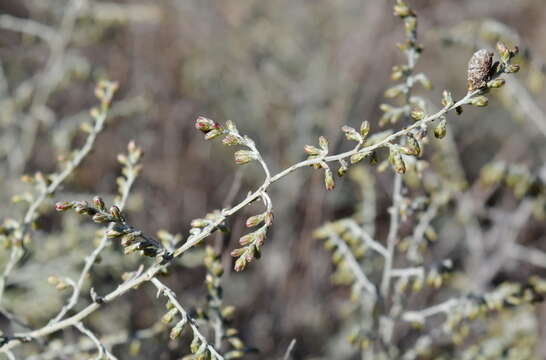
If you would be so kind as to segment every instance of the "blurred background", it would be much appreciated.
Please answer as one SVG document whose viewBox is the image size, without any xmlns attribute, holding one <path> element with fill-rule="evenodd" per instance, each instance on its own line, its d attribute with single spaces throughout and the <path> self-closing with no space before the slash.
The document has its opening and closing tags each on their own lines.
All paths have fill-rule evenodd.
<svg viewBox="0 0 546 360">
<path fill-rule="evenodd" d="M 221 122 L 233 119 L 241 132 L 253 138 L 273 173 L 304 159 L 303 145 L 316 143 L 319 135 L 325 135 L 336 152 L 350 148 L 338 128 L 346 124 L 356 127 L 365 119 L 377 130 L 384 90 L 392 85 L 391 67 L 406 61 L 395 44 L 404 40 L 403 23 L 392 15 L 392 2 L 355 0 L 265 1 L 160 0 L 156 1 L 40 0 L 1 0 L 0 7 L 0 172 L 2 217 L 21 218 L 25 206 L 9 205 L 11 196 L 30 190 L 18 180 L 22 174 L 55 171 L 58 158 L 83 142 L 79 124 L 88 120 L 88 109 L 97 103 L 92 91 L 99 78 L 120 82 L 106 130 L 98 139 L 98 146 L 54 200 L 89 199 L 96 193 L 112 199 L 120 169 L 115 157 L 133 140 L 144 149 L 144 168 L 133 189 L 127 212 L 129 222 L 154 235 L 160 228 L 187 236 L 190 220 L 233 203 L 261 184 L 262 175 L 257 166 L 236 166 L 231 150 L 214 141 L 208 142 L 194 129 L 194 121 L 199 114 Z M 275 219 L 261 258 L 242 273 L 233 273 L 229 251 L 223 251 L 225 303 L 236 305 L 235 324 L 246 344 L 261 351 L 247 358 L 280 359 L 292 339 L 296 338 L 295 359 L 357 359 L 346 339 L 344 316 L 351 311 L 348 288 L 331 285 L 331 256 L 311 234 L 322 224 L 353 213 L 362 200 L 359 183 L 348 179 L 338 180 L 334 192 L 326 193 L 320 173 L 304 168 L 271 187 Z M 484 44 L 492 46 L 498 36 L 521 47 L 523 71 L 515 76 L 517 84 L 492 97 L 488 109 L 466 109 L 462 116 L 450 115 L 450 129 L 467 185 L 475 184 L 482 167 L 494 159 L 524 165 L 538 175 L 546 161 L 546 97 L 543 88 L 546 56 L 546 14 L 543 0 L 409 1 L 418 16 L 420 41 L 425 49 L 416 70 L 428 74 L 434 91 L 417 91 L 439 107 L 442 89 L 449 89 L 457 100 L 466 93 L 466 65 L 473 51 Z M 38 223 L 30 253 L 10 279 L 4 305 L 15 313 L 25 313 L 31 327 L 40 326 L 56 312 L 65 297 L 46 285 L 47 276 L 58 273 L 76 274 L 93 246 L 93 234 L 99 227 L 75 216 L 54 214 L 50 203 Z M 163 307 L 150 287 L 123 297 L 91 318 L 91 326 L 101 335 L 147 328 L 162 315 Z M 201 306 L 206 296 L 199 249 L 179 262 L 166 280 L 187 307 Z M 118 256 L 112 248 L 93 272 L 93 284 L 100 294 L 112 289 L 120 282 L 120 273 L 134 269 L 143 258 Z M 140 356 L 131 357 L 129 342 L 113 348 L 118 357 L 171 359 L 184 355 L 188 345 L 169 345 L 164 337 L 142 341 Z M 390 171 L 378 174 L 375 183 L 377 238 L 383 242 L 387 229 L 393 175 Z M 244 230 L 244 220 L 261 209 L 257 204 L 229 220 L 230 236 L 209 239 L 220 249 L 233 249 Z M 544 222 L 530 218 L 519 233 L 518 242 L 546 251 Z M 522 279 L 545 270 L 515 260 L 491 279 Z M 464 237 L 464 230 L 449 222 L 450 212 L 445 211 L 440 241 L 451 241 L 451 257 L 465 256 L 454 243 Z M 516 199 L 488 204 L 507 215 L 517 207 Z M 68 342 L 76 336 L 67 332 L 55 335 Z M 423 303 L 437 302 L 429 293 Z M 539 309 L 540 320 L 546 316 L 546 308 Z"/>
</svg>

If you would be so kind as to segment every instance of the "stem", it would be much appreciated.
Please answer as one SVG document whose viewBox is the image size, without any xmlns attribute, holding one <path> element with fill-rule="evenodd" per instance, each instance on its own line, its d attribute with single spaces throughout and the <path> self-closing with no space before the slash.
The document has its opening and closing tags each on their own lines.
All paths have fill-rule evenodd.
<svg viewBox="0 0 546 360">
<path fill-rule="evenodd" d="M 401 199 L 402 177 L 399 173 L 394 178 L 393 199 L 393 205 L 390 210 L 391 219 L 387 239 L 387 253 L 385 257 L 381 286 L 381 295 L 387 300 L 390 286 L 391 273 L 393 262 L 394 252 L 396 243 L 399 226 L 399 211 Z"/>
</svg>

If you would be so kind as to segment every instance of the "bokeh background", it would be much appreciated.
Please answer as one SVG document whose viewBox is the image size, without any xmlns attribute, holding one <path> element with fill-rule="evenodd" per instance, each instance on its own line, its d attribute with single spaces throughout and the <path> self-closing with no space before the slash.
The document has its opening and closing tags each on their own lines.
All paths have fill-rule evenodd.
<svg viewBox="0 0 546 360">
<path fill-rule="evenodd" d="M 191 220 L 233 202 L 261 183 L 261 172 L 253 165 L 238 167 L 232 161 L 232 151 L 215 142 L 207 142 L 195 131 L 194 120 L 199 114 L 219 121 L 234 120 L 241 131 L 254 139 L 274 173 L 304 158 L 303 144 L 315 144 L 318 135 L 325 135 L 337 152 L 349 147 L 338 128 L 346 123 L 356 127 L 366 118 L 376 130 L 384 91 L 390 84 L 391 66 L 405 61 L 395 44 L 403 41 L 403 24 L 392 15 L 392 1 L 338 0 L 219 1 L 203 0 L 114 1 L 2 0 L 0 6 L 0 170 L 2 217 L 20 218 L 23 207 L 8 204 L 12 195 L 30 190 L 18 180 L 23 173 L 55 171 L 57 156 L 82 143 L 84 137 L 77 130 L 96 101 L 92 91 L 97 80 L 106 78 L 120 82 L 111 119 L 95 150 L 55 199 L 87 199 L 98 193 L 109 199 L 115 192 L 119 168 L 116 157 L 132 138 L 145 150 L 144 169 L 135 186 L 127 214 L 132 223 L 153 234 L 162 229 L 186 235 Z M 351 214 L 361 200 L 359 185 L 349 179 L 339 181 L 334 192 L 326 193 L 320 173 L 305 168 L 272 186 L 275 222 L 264 249 L 264 257 L 242 273 L 232 273 L 229 251 L 225 251 L 225 302 L 237 306 L 236 323 L 245 342 L 262 352 L 249 358 L 272 359 L 281 357 L 292 338 L 297 339 L 294 358 L 317 359 L 350 358 L 354 353 L 345 341 L 344 314 L 350 310 L 347 288 L 330 284 L 332 267 L 329 255 L 311 233 L 324 222 Z M 438 105 L 442 90 L 448 88 L 459 99 L 466 91 L 466 63 L 478 44 L 495 44 L 491 32 L 505 34 L 509 41 L 517 40 L 524 55 L 525 70 L 515 76 L 532 106 L 513 104 L 518 90 L 506 90 L 484 110 L 469 109 L 460 117 L 451 117 L 450 127 L 468 184 L 474 184 L 482 166 L 495 158 L 522 164 L 538 173 L 545 162 L 546 97 L 543 86 L 546 56 L 546 14 L 543 0 L 412 0 L 411 5 L 418 14 L 420 41 L 425 49 L 416 70 L 426 72 L 434 84 L 433 92 L 418 91 Z M 92 240 L 96 226 L 71 215 L 61 216 L 45 208 L 28 259 L 11 279 L 6 307 L 16 311 L 33 309 L 27 320 L 36 327 L 49 318 L 60 305 L 64 295 L 49 289 L 44 280 L 53 273 L 76 273 L 93 245 Z M 162 307 L 151 287 L 124 297 L 92 317 L 92 325 L 100 335 L 146 328 L 161 315 Z M 199 249 L 173 270 L 168 282 L 187 306 L 199 306 L 205 300 L 204 268 L 198 265 Z M 93 272 L 94 287 L 103 292 L 113 288 L 120 280 L 118 276 L 143 260 L 110 255 Z M 375 185 L 377 202 L 377 237 L 383 240 L 388 224 L 387 209 L 391 202 L 392 172 L 379 174 Z M 142 341 L 141 358 L 175 359 L 187 346 L 168 346 L 164 339 Z M 259 210 L 258 204 L 230 220 L 231 235 L 210 239 L 218 248 L 233 249 L 244 230 L 244 219 Z M 529 219 L 518 241 L 546 251 L 544 223 Z M 517 263 L 504 271 L 502 278 L 521 279 L 532 273 L 545 273 L 539 267 Z M 13 30 L 12 17 L 33 20 L 46 26 L 33 36 Z M 64 42 L 52 48 L 46 41 L 48 29 L 61 32 Z M 115 348 L 121 359 L 130 358 L 128 343 Z M 445 241 L 457 241 L 463 232 L 454 226 Z M 511 212 L 516 200 L 501 203 L 498 211 Z M 56 335 L 69 341 L 75 334 Z M 536 314 L 543 320 L 546 308 Z"/>
</svg>

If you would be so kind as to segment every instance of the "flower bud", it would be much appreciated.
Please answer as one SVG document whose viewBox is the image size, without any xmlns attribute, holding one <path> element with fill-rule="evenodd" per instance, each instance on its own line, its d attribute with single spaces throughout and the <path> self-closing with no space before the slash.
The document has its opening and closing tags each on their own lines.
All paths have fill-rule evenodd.
<svg viewBox="0 0 546 360">
<path fill-rule="evenodd" d="M 324 136 L 320 136 L 319 139 L 319 145 L 322 150 L 326 153 L 328 153 L 328 149 L 329 145 L 328 141 Z"/>
<path fill-rule="evenodd" d="M 422 109 L 418 108 L 414 108 L 410 113 L 410 117 L 414 120 L 417 121 L 421 120 L 425 117 L 425 113 Z"/>
<path fill-rule="evenodd" d="M 368 135 L 370 128 L 370 124 L 367 120 L 363 121 L 360 127 L 360 134 L 362 137 L 366 137 Z"/>
<path fill-rule="evenodd" d="M 265 213 L 261 214 L 249 217 L 246 222 L 246 226 L 250 228 L 250 227 L 254 227 L 258 225 L 264 221 L 265 217 Z"/>
<path fill-rule="evenodd" d="M 254 152 L 249 150 L 238 150 L 240 151 L 236 151 L 234 155 L 236 164 L 240 165 L 245 164 L 253 160 L 255 160 L 256 156 Z"/>
<path fill-rule="evenodd" d="M 107 215 L 102 213 L 96 213 L 92 218 L 93 221 L 97 223 L 104 223 L 109 221 L 110 219 L 111 218 Z"/>
<path fill-rule="evenodd" d="M 117 220 L 122 220 L 122 217 L 121 212 L 118 206 L 114 205 L 112 205 L 109 210 L 110 214 Z"/>
<path fill-rule="evenodd" d="M 61 202 L 57 202 L 55 206 L 56 211 L 62 212 L 72 208 L 73 207 L 73 203 L 68 201 L 63 201 Z"/>
<path fill-rule="evenodd" d="M 350 157 L 350 160 L 351 164 L 355 164 L 359 162 L 366 157 L 366 153 L 362 152 L 358 152 L 354 154 Z"/>
<path fill-rule="evenodd" d="M 434 134 L 436 138 L 441 139 L 445 137 L 447 130 L 447 121 L 444 117 L 439 123 L 434 130 Z"/>
<path fill-rule="evenodd" d="M 408 134 L 407 138 L 408 142 L 407 144 L 409 149 L 411 153 L 411 155 L 420 156 L 421 154 L 421 147 L 418 141 L 413 135 L 409 134 Z"/>
<path fill-rule="evenodd" d="M 322 151 L 318 148 L 314 146 L 310 145 L 306 145 L 304 146 L 304 150 L 308 155 L 312 156 L 316 156 L 320 155 Z"/>
<path fill-rule="evenodd" d="M 196 121 L 195 126 L 197 130 L 199 130 L 205 133 L 206 133 L 214 129 L 219 127 L 219 125 L 212 120 L 201 116 L 196 119 Z"/>
<path fill-rule="evenodd" d="M 94 206 L 100 210 L 103 211 L 105 210 L 105 204 L 102 198 L 98 196 L 95 196 L 93 199 Z"/>
<path fill-rule="evenodd" d="M 330 191 L 333 190 L 333 189 L 335 185 L 333 176 L 332 172 L 330 168 L 326 168 L 325 171 L 325 184 L 326 190 Z"/>
<path fill-rule="evenodd" d="M 245 246 L 251 243 L 255 240 L 255 233 L 250 233 L 243 236 L 239 239 L 239 243 L 241 246 Z"/>
<path fill-rule="evenodd" d="M 442 94 L 442 104 L 444 107 L 448 107 L 454 104 L 452 96 L 450 92 L 446 90 L 444 90 Z"/>
<path fill-rule="evenodd" d="M 345 133 L 347 139 L 351 141 L 362 141 L 362 138 L 360 134 L 353 128 L 349 126 L 344 126 L 340 129 Z"/>
<path fill-rule="evenodd" d="M 220 129 L 214 129 L 206 133 L 205 138 L 205 140 L 211 140 L 217 137 L 222 135 L 223 133 L 224 132 Z"/>
<path fill-rule="evenodd" d="M 477 96 L 479 97 L 475 97 L 471 100 L 471 104 L 478 107 L 484 107 L 488 105 L 488 98 L 484 96 Z"/>
<path fill-rule="evenodd" d="M 232 134 L 227 134 L 222 141 L 224 145 L 230 146 L 239 145 L 240 145 L 240 141 L 239 141 L 238 137 Z"/>
<path fill-rule="evenodd" d="M 499 88 L 505 85 L 505 80 L 501 78 L 498 79 L 496 79 L 489 82 L 488 85 L 489 88 Z"/>
<path fill-rule="evenodd" d="M 245 248 L 238 248 L 233 250 L 232 250 L 230 254 L 233 257 L 237 257 L 237 258 L 243 255 L 246 250 Z"/>
<path fill-rule="evenodd" d="M 175 308 L 173 308 L 167 312 L 162 318 L 161 321 L 166 324 L 170 323 L 174 318 L 178 312 L 179 311 Z"/>
<path fill-rule="evenodd" d="M 493 53 L 485 49 L 480 49 L 474 53 L 470 60 L 468 64 L 468 92 L 486 87 L 490 72 L 492 64 Z"/>
</svg>

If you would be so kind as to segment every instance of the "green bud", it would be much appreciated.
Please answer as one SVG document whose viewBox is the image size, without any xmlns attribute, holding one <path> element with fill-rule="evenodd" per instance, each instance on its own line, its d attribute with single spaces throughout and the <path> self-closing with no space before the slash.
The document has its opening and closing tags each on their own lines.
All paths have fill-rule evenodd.
<svg viewBox="0 0 546 360">
<path fill-rule="evenodd" d="M 406 3 L 402 1 L 398 1 L 394 7 L 394 15 L 403 18 L 412 15 L 412 13 L 410 9 Z"/>
<path fill-rule="evenodd" d="M 353 128 L 349 126 L 344 126 L 340 129 L 345 133 L 347 139 L 351 141 L 355 141 L 359 142 L 362 141 L 362 138 L 360 134 Z"/>
<path fill-rule="evenodd" d="M 368 135 L 370 128 L 370 124 L 367 120 L 363 121 L 360 127 L 360 134 L 362 137 L 366 137 Z"/>
<path fill-rule="evenodd" d="M 393 155 L 393 167 L 396 172 L 400 174 L 404 174 L 406 171 L 406 166 L 401 153 L 399 151 L 395 151 Z"/>
<path fill-rule="evenodd" d="M 235 312 L 235 307 L 233 306 L 225 306 L 221 312 L 222 317 L 226 319 L 231 319 L 233 316 Z"/>
<path fill-rule="evenodd" d="M 249 150 L 238 150 L 240 151 L 236 151 L 234 155 L 236 164 L 240 165 L 245 164 L 253 160 L 255 160 L 256 156 L 254 152 Z"/>
<path fill-rule="evenodd" d="M 505 71 L 508 73 L 515 73 L 519 72 L 520 69 L 520 65 L 518 64 L 512 64 L 507 66 Z"/>
<path fill-rule="evenodd" d="M 410 151 L 411 151 L 411 155 L 420 156 L 421 154 L 421 147 L 418 141 L 412 134 L 408 134 L 407 138 L 408 142 L 407 144 Z"/>
<path fill-rule="evenodd" d="M 452 96 L 450 92 L 446 90 L 444 90 L 442 94 L 442 104 L 444 107 L 448 107 L 454 104 Z"/>
<path fill-rule="evenodd" d="M 505 85 L 505 80 L 501 78 L 498 79 L 496 79 L 489 82 L 488 85 L 489 88 L 499 88 Z"/>
<path fill-rule="evenodd" d="M 365 158 L 366 157 L 366 153 L 362 152 L 358 152 L 354 154 L 350 157 L 350 160 L 351 164 L 355 164 L 359 162 Z"/>
<path fill-rule="evenodd" d="M 445 137 L 447 130 L 447 121 L 444 117 L 443 119 L 441 119 L 439 123 L 434 130 L 434 134 L 436 138 L 441 139 Z"/>
<path fill-rule="evenodd" d="M 178 311 L 176 308 L 172 308 L 162 317 L 161 321 L 166 324 L 170 323 L 178 313 Z"/>
<path fill-rule="evenodd" d="M 402 88 L 399 84 L 388 89 L 384 92 L 384 96 L 387 98 L 394 98 L 398 96 L 402 93 Z"/>
<path fill-rule="evenodd" d="M 310 145 L 305 145 L 304 148 L 304 150 L 308 155 L 313 156 L 317 156 L 321 154 L 322 152 L 320 149 L 314 146 Z"/>
<path fill-rule="evenodd" d="M 319 138 L 319 145 L 322 150 L 326 153 L 328 153 L 328 145 L 329 147 L 328 141 L 325 137 L 321 136 Z"/>
<path fill-rule="evenodd" d="M 418 108 L 414 108 L 410 113 L 410 117 L 414 120 L 417 121 L 421 120 L 425 117 L 425 113 L 422 109 Z"/>
<path fill-rule="evenodd" d="M 474 97 L 471 101 L 471 104 L 478 107 L 484 107 L 488 105 L 488 98 L 484 96 L 476 96 L 478 97 Z"/>
</svg>

